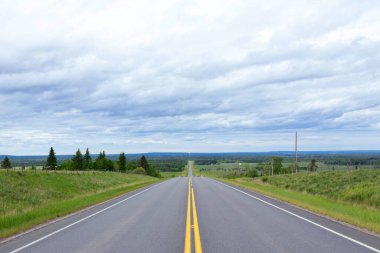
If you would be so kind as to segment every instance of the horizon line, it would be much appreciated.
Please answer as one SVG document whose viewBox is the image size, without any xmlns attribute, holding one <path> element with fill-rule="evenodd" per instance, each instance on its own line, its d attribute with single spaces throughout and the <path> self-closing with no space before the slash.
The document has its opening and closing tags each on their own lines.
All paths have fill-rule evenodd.
<svg viewBox="0 0 380 253">
<path fill-rule="evenodd" d="M 159 152 L 161 151 L 155 152 L 143 152 L 125 153 L 125 155 L 138 155 L 161 154 L 185 154 L 183 155 L 192 154 L 255 154 L 278 153 L 293 153 L 296 151 L 292 150 L 275 150 L 271 151 L 247 151 L 225 152 L 174 152 L 176 151 L 170 152 Z M 353 149 L 351 150 L 298 150 L 298 153 L 314 153 L 323 152 L 327 153 L 340 152 L 340 153 L 351 152 L 363 153 L 368 152 L 368 153 L 379 152 L 380 154 L 380 149 L 357 150 Z M 25 156 L 32 157 L 47 156 L 47 154 L 28 155 L 28 154 L 23 155 L 1 154 L 0 155 L 2 157 L 6 156 L 11 157 L 21 157 Z M 56 156 L 70 156 L 74 154 L 75 153 L 71 154 L 56 154 Z M 118 155 L 121 153 L 110 153 L 107 155 Z M 99 153 L 97 152 L 95 153 L 91 153 L 91 155 L 95 155 Z"/>
</svg>

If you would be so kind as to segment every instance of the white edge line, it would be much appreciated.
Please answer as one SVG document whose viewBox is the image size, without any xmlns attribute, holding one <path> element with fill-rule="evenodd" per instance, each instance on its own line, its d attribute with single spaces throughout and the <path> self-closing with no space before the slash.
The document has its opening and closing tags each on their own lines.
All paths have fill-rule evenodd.
<svg viewBox="0 0 380 253">
<path fill-rule="evenodd" d="M 213 179 L 212 180 L 225 186 L 235 190 L 248 196 L 264 203 L 280 210 L 298 218 L 316 226 L 332 233 L 341 237 L 357 244 L 375 252 L 380 253 L 380 250 L 363 243 L 345 235 L 335 231 L 317 223 L 303 217 L 287 210 L 268 202 L 262 199 L 245 192 L 241 190 L 221 182 Z"/>
<path fill-rule="evenodd" d="M 77 221 L 57 230 L 40 238 L 25 245 L 10 252 L 8 253 L 14 253 L 18 252 L 35 244 L 52 236 L 53 235 L 58 233 L 77 224 L 86 220 L 103 212 L 109 209 L 126 201 L 143 193 L 163 183 L 163 182 L 156 184 L 131 196 L 126 198 L 103 209 L 96 212 Z"/>
</svg>

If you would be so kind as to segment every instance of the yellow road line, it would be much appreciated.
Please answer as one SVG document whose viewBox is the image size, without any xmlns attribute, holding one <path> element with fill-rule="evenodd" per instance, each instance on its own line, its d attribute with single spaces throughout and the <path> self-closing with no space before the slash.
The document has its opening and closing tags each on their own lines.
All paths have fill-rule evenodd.
<svg viewBox="0 0 380 253">
<path fill-rule="evenodd" d="M 190 197 L 191 193 L 190 188 L 190 179 L 189 177 L 188 186 L 188 193 L 187 210 L 186 229 L 185 238 L 184 253 L 191 253 L 191 216 L 190 211 L 191 213 L 190 201 Z"/>
<path fill-rule="evenodd" d="M 194 233 L 195 251 L 197 253 L 202 253 L 202 249 L 200 235 L 198 221 L 196 207 L 195 201 L 194 192 L 193 188 L 191 188 L 192 196 L 193 219 L 194 227 Z"/>
</svg>

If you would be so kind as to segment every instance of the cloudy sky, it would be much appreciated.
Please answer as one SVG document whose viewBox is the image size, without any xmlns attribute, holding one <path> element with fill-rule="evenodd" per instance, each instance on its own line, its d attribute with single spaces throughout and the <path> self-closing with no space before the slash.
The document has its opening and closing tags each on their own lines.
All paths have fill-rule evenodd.
<svg viewBox="0 0 380 253">
<path fill-rule="evenodd" d="M 73 0 L 61 1 L 35 0 L 31 1 L 1 0 L 0 5 L 0 154 L 45 154 L 52 145 L 58 154 L 71 154 L 78 148 L 90 148 L 94 153 L 104 149 L 109 153 L 124 151 L 128 153 L 161 151 L 210 152 L 293 150 L 294 131 L 299 131 L 300 150 L 345 150 L 380 149 L 380 4 L 379 0 L 357 1 L 310 1 L 197 0 L 193 1 L 171 0 L 153 1 Z"/>
</svg>

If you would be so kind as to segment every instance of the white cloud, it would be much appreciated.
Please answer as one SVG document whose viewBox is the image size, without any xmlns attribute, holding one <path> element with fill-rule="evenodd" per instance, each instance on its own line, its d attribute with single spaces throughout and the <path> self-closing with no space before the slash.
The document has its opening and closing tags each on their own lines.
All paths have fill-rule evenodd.
<svg viewBox="0 0 380 253">
<path fill-rule="evenodd" d="M 94 151 L 107 149 L 111 152 L 177 151 L 250 151 L 292 149 L 293 133 L 296 129 L 305 134 L 304 149 L 363 149 L 376 148 L 376 139 L 369 134 L 379 129 L 378 115 L 380 88 L 380 20 L 378 16 L 380 5 L 377 1 L 358 2 L 350 1 L 279 2 L 275 1 L 183 1 L 177 0 L 147 1 L 64 1 L 39 0 L 28 3 L 24 1 L 1 1 L 0 6 L 1 37 L 0 44 L 0 90 L 1 116 L 0 153 L 45 153 L 50 145 L 56 145 L 59 153 L 70 153 L 79 146 L 90 146 Z"/>
</svg>

